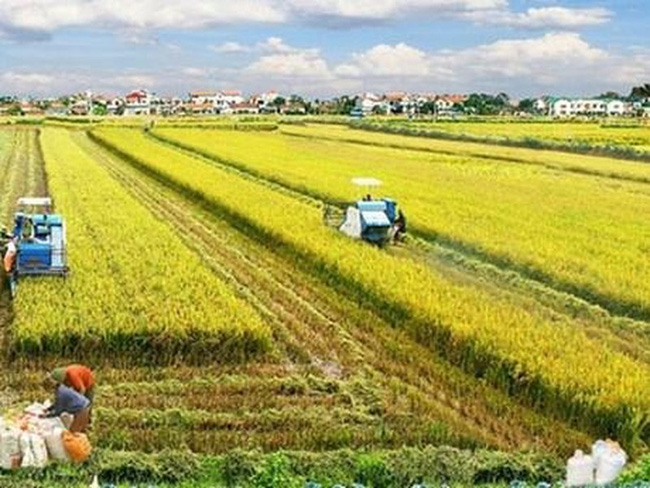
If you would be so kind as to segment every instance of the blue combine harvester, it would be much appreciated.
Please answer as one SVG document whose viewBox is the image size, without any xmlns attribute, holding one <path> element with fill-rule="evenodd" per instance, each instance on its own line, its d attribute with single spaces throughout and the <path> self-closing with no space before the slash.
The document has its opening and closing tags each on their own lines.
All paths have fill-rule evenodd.
<svg viewBox="0 0 650 488">
<path fill-rule="evenodd" d="M 374 178 L 355 178 L 351 181 L 356 185 L 368 188 L 366 196 L 348 207 L 342 224 L 338 227 L 340 231 L 351 237 L 363 240 L 381 246 L 393 241 L 399 240 L 406 233 L 406 224 L 405 217 L 399 208 L 396 201 L 390 198 L 382 198 L 376 199 L 371 196 L 370 189 L 381 185 L 380 181 Z"/>
<path fill-rule="evenodd" d="M 19 198 L 18 203 L 18 209 L 14 221 L 13 236 L 16 252 L 13 269 L 9 276 L 10 283 L 13 297 L 16 292 L 18 280 L 23 277 L 30 276 L 67 276 L 69 269 L 67 264 L 66 243 L 66 231 L 65 222 L 61 215 L 51 213 L 51 198 Z"/>
</svg>

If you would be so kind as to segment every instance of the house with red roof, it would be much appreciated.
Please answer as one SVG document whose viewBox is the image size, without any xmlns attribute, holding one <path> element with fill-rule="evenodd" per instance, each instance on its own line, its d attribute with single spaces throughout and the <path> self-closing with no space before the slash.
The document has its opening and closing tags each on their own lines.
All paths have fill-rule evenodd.
<svg viewBox="0 0 650 488">
<path fill-rule="evenodd" d="M 151 114 L 152 104 L 152 95 L 145 89 L 141 89 L 139 90 L 135 90 L 129 93 L 125 96 L 124 115 L 128 116 L 149 115 Z"/>
</svg>

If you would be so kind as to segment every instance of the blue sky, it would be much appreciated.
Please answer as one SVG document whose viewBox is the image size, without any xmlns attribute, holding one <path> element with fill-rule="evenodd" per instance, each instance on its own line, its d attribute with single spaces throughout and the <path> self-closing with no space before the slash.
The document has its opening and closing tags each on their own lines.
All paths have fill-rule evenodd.
<svg viewBox="0 0 650 488">
<path fill-rule="evenodd" d="M 650 81 L 650 6 L 646 0 L 237 0 L 195 0 L 183 3 L 177 0 L 0 0 L 0 93 L 54 95 L 86 90 L 117 95 L 134 88 L 147 88 L 163 95 L 182 95 L 194 89 L 240 89 L 247 93 L 271 90 L 319 97 L 366 91 L 405 90 L 438 93 L 480 91 L 505 91 L 516 97 L 546 94 L 593 94 L 612 89 L 627 93 L 631 86 Z"/>
</svg>

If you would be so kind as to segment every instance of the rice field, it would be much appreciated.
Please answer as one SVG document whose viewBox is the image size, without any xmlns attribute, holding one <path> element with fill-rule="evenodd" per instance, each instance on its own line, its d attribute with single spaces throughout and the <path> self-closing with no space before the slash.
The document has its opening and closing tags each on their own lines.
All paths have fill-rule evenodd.
<svg viewBox="0 0 650 488">
<path fill-rule="evenodd" d="M 171 121 L 145 131 L 143 126 L 119 127 L 116 121 L 85 127 L 7 127 L 0 130 L 0 217 L 10 221 L 18 195 L 50 195 L 67 221 L 71 273 L 67 279 L 24 279 L 13 302 L 0 293 L 0 330 L 4 359 L 2 404 L 22 404 L 50 396 L 42 387 L 42 372 L 65 361 L 84 361 L 94 367 L 99 383 L 91 439 L 99 453 L 88 468 L 52 472 L 53 479 L 83 480 L 89 468 L 114 481 L 198 482 L 201 476 L 231 476 L 248 458 L 264 464 L 282 449 L 304 476 L 322 459 L 363 452 L 366 458 L 344 461 L 357 477 L 367 459 L 391 459 L 391 473 L 403 462 L 419 473 L 419 457 L 465 460 L 455 473 L 434 476 L 469 484 L 506 480 L 514 469 L 523 480 L 561 476 L 562 460 L 577 447 L 586 448 L 597 437 L 616 437 L 632 455 L 645 451 L 649 441 L 650 333 L 646 250 L 650 242 L 644 218 L 650 208 L 650 174 L 643 164 L 604 158 L 383 134 L 330 125 L 290 125 L 251 121 L 210 121 L 202 128 L 191 120 Z M 348 182 L 352 176 L 376 176 L 386 183 L 381 191 L 397 198 L 407 215 L 411 239 L 383 250 L 348 238 L 322 222 L 325 204 L 343 205 L 360 195 Z M 14 478 L 0 474 L 0 483 Z"/>
<path fill-rule="evenodd" d="M 650 151 L 650 125 L 634 121 L 628 122 L 624 120 L 618 123 L 584 122 L 487 122 L 414 122 L 410 124 L 415 127 L 454 134 L 460 134 L 485 137 L 496 140 L 502 140 L 506 139 L 524 141 L 535 139 L 547 141 L 580 145 L 612 146 L 617 147 L 632 148 L 642 151 Z"/>
<path fill-rule="evenodd" d="M 519 148 L 515 149 L 492 144 L 471 143 L 433 138 L 408 136 L 394 134 L 370 132 L 343 125 L 312 124 L 303 126 L 299 125 L 281 125 L 281 133 L 293 136 L 390 148 L 405 149 L 443 155 L 447 154 L 489 159 L 505 162 L 539 166 L 545 168 L 575 173 L 641 182 L 650 183 L 650 165 L 608 157 L 599 157 L 584 155 L 578 157 L 574 154 L 546 150 Z"/>
<path fill-rule="evenodd" d="M 568 322 L 550 321 L 504 301 L 500 301 L 471 287 L 458 286 L 425 267 L 391 257 L 374 248 L 350 241 L 322 224 L 320 210 L 232 173 L 165 147 L 136 131 L 116 129 L 95 132 L 95 137 L 145 171 L 167 180 L 179 189 L 227 213 L 243 225 L 251 226 L 275 244 L 290 247 L 299 259 L 313 260 L 315 266 L 358 296 L 358 301 L 375 303 L 389 310 L 395 323 L 411 329 L 411 334 L 424 344 L 444 351 L 462 367 L 505 384 L 512 383 L 535 403 L 542 404 L 553 397 L 553 408 L 566 401 L 566 417 L 571 418 L 576 398 L 581 398 L 578 409 L 593 409 L 599 413 L 594 419 L 604 429 L 612 429 L 616 423 L 634 436 L 643 434 L 634 427 L 647 409 L 641 392 L 650 378 L 645 364 L 638 364 L 600 344 L 592 341 Z M 596 361 L 607 361 L 607 368 L 595 370 L 591 366 Z M 619 379 L 623 373 L 630 381 L 624 385 Z M 632 413 L 619 417 L 623 410 Z M 621 374 L 609 374 L 620 368 Z"/>
<path fill-rule="evenodd" d="M 650 262 L 647 258 L 650 234 L 644 218 L 650 211 L 650 187 L 645 183 L 566 172 L 535 164 L 521 164 L 484 155 L 459 152 L 439 153 L 394 148 L 396 137 L 372 134 L 378 145 L 363 145 L 319 137 L 321 128 L 315 127 L 310 138 L 270 134 L 160 129 L 155 133 L 168 140 L 223 160 L 235 166 L 334 202 L 346 202 L 360 197 L 360 190 L 351 184 L 351 178 L 371 174 L 384 182 L 381 192 L 397 199 L 406 211 L 411 227 L 432 239 L 440 240 L 585 298 L 619 314 L 644 319 L 650 318 Z M 630 163 L 639 174 L 650 175 L 650 167 L 642 163 Z M 512 157 L 525 159 L 529 154 L 507 149 Z M 379 146 L 386 139 L 393 147 Z"/>
<path fill-rule="evenodd" d="M 17 314 L 11 330 L 11 347 L 16 353 L 34 356 L 54 353 L 88 358 L 109 352 L 139 359 L 168 362 L 180 354 L 186 357 L 245 357 L 264 349 L 270 331 L 260 317 L 225 284 L 217 279 L 204 267 L 199 259 L 184 248 L 171 231 L 161 223 L 157 222 L 104 171 L 92 163 L 72 141 L 70 133 L 63 130 L 45 129 L 41 138 L 51 194 L 58 211 L 66 216 L 69 241 L 75 243 L 68 256 L 73 273 L 62 282 L 46 278 L 26 280 L 20 283 L 20 291 L 14 305 Z"/>
</svg>

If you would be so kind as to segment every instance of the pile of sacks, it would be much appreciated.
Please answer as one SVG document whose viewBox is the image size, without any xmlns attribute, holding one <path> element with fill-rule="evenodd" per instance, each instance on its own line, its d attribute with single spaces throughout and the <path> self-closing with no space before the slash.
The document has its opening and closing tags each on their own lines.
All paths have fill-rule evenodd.
<svg viewBox="0 0 650 488">
<path fill-rule="evenodd" d="M 8 470 L 28 467 L 39 468 L 45 467 L 50 459 L 60 462 L 83 462 L 89 457 L 91 449 L 90 443 L 84 434 L 72 433 L 67 430 L 61 418 L 41 418 L 50 405 L 46 403 L 35 403 L 26 408 L 14 421 L 9 421 L 0 416 L 0 469 Z"/>
<path fill-rule="evenodd" d="M 569 459 L 567 465 L 567 486 L 572 487 L 592 485 L 604 486 L 613 483 L 621 472 L 627 461 L 627 455 L 618 443 L 608 439 L 607 441 L 599 440 L 592 445 L 592 451 L 590 455 L 586 455 L 580 450 L 575 451 L 574 456 Z"/>
</svg>

